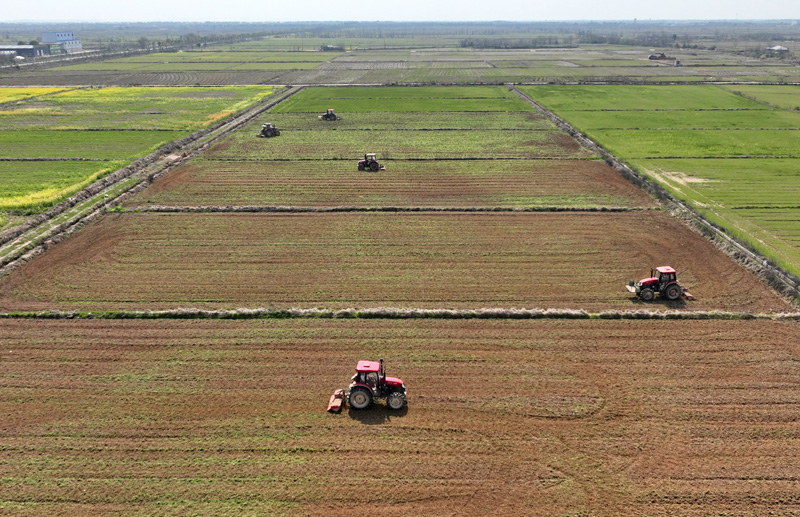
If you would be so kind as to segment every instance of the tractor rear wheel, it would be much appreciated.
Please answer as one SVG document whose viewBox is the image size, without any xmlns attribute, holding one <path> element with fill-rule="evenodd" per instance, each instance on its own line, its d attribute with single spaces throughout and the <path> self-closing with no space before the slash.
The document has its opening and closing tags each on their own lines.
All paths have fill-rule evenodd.
<svg viewBox="0 0 800 517">
<path fill-rule="evenodd" d="M 371 405 L 372 401 L 372 395 L 367 389 L 360 387 L 356 387 L 351 390 L 349 397 L 349 403 L 352 408 L 357 409 L 364 409 Z"/>
<path fill-rule="evenodd" d="M 405 403 L 404 397 L 403 397 L 402 393 L 398 392 L 392 392 L 387 398 L 387 405 L 390 409 L 397 410 L 401 409 Z"/>
<path fill-rule="evenodd" d="M 639 294 L 640 298 L 645 301 L 650 301 L 654 299 L 654 292 L 651 288 L 646 288 L 641 290 Z"/>
<path fill-rule="evenodd" d="M 682 291 L 679 285 L 673 284 L 664 289 L 664 294 L 668 300 L 676 300 L 681 297 Z"/>
<path fill-rule="evenodd" d="M 378 171 L 380 167 L 379 163 L 372 161 L 369 166 L 372 171 Z"/>
</svg>

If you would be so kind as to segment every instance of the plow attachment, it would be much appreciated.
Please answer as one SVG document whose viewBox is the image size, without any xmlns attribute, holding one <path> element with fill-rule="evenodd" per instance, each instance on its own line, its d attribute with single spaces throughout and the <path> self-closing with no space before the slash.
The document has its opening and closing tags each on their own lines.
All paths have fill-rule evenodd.
<svg viewBox="0 0 800 517">
<path fill-rule="evenodd" d="M 328 404 L 327 411 L 331 413 L 340 413 L 343 409 L 344 405 L 345 391 L 344 389 L 337 389 L 331 396 Z"/>
</svg>

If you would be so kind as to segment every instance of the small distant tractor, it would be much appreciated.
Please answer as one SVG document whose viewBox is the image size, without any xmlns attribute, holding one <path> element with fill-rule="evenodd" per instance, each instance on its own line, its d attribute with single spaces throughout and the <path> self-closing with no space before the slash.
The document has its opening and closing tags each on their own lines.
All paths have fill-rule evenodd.
<svg viewBox="0 0 800 517">
<path fill-rule="evenodd" d="M 280 136 L 281 132 L 277 129 L 275 125 L 271 123 L 263 123 L 260 132 L 257 136 L 267 138 L 276 136 Z"/>
<path fill-rule="evenodd" d="M 336 413 L 341 412 L 345 399 L 352 408 L 358 410 L 365 409 L 372 405 L 373 401 L 378 398 L 385 398 L 387 407 L 393 410 L 399 410 L 407 405 L 406 390 L 403 380 L 385 375 L 382 358 L 378 362 L 365 360 L 358 361 L 356 368 L 356 374 L 352 377 L 347 393 L 342 389 L 336 390 L 331 397 L 327 411 Z"/>
<path fill-rule="evenodd" d="M 327 121 L 333 121 L 342 120 L 340 119 L 342 118 L 335 114 L 334 109 L 332 108 L 328 108 L 325 114 L 321 115 L 318 116 L 319 119 Z"/>
<path fill-rule="evenodd" d="M 660 266 L 650 271 L 650 277 L 645 278 L 638 282 L 630 281 L 626 288 L 629 292 L 634 293 L 641 299 L 645 301 L 652 301 L 657 293 L 662 297 L 672 301 L 676 300 L 683 296 L 691 300 L 695 298 L 683 288 L 677 281 L 675 269 L 669 266 Z"/>
<path fill-rule="evenodd" d="M 380 170 L 386 170 L 384 166 L 380 165 L 376 158 L 376 153 L 366 153 L 364 156 L 364 160 L 360 160 L 358 163 L 358 170 L 360 171 L 369 170 L 374 172 Z"/>
</svg>

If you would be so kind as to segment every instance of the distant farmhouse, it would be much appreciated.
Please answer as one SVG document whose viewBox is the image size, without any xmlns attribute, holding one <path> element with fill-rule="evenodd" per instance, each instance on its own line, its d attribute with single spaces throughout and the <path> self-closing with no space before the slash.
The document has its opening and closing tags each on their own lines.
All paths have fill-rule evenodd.
<svg viewBox="0 0 800 517">
<path fill-rule="evenodd" d="M 72 31 L 58 31 L 56 32 L 52 32 L 42 33 L 41 44 L 50 46 L 50 54 L 68 54 L 77 52 L 82 50 L 82 46 L 81 41 L 75 38 Z"/>
</svg>

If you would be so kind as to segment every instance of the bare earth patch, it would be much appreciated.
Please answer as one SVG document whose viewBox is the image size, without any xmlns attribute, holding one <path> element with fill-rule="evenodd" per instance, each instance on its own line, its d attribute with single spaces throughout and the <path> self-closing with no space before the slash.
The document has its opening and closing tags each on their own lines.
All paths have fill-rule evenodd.
<svg viewBox="0 0 800 517">
<path fill-rule="evenodd" d="M 127 213 L 109 215 L 0 280 L 0 306 L 1 310 L 78 309 L 289 307 L 562 308 L 590 310 L 718 310 L 752 312 L 785 312 L 792 307 L 757 279 L 666 213 L 650 211 L 621 213 L 399 213 L 266 214 Z M 671 265 L 679 271 L 679 280 L 698 298 L 692 302 L 640 302 L 623 288 L 629 280 L 643 278 L 656 265 Z"/>
<path fill-rule="evenodd" d="M 227 514 L 237 512 L 285 515 L 350 515 L 364 511 L 385 515 L 440 515 L 458 507 L 458 514 L 481 515 L 561 514 L 626 515 L 792 514 L 798 512 L 798 373 L 796 366 L 798 324 L 763 321 L 451 320 L 305 320 L 193 321 L 1 320 L 0 431 L 0 508 L 10 515 L 34 510 L 48 514 L 177 512 Z M 390 374 L 403 378 L 410 392 L 408 409 L 395 413 L 382 406 L 330 416 L 324 409 L 331 391 L 346 384 L 358 359 L 384 357 Z"/>
</svg>

